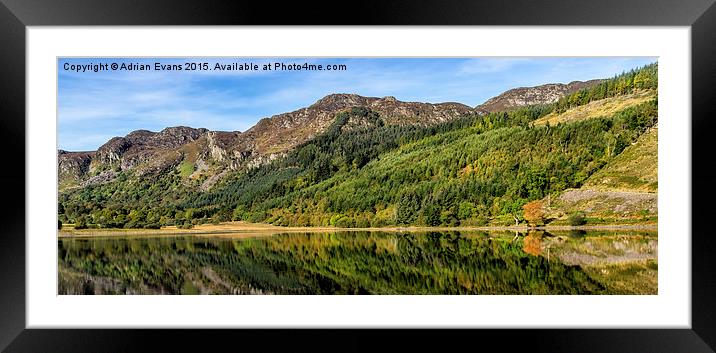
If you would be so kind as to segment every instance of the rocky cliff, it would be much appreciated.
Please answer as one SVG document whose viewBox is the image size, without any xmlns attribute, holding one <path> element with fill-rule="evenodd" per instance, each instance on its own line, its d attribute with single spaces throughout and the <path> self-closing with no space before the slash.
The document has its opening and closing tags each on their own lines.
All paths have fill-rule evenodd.
<svg viewBox="0 0 716 353">
<path fill-rule="evenodd" d="M 554 103 L 561 97 L 572 93 L 584 88 L 593 87 L 604 80 L 591 80 L 589 81 L 574 81 L 567 84 L 554 83 L 531 87 L 521 87 L 509 90 L 499 95 L 488 100 L 475 108 L 478 112 L 486 113 L 509 110 L 525 106 L 533 105 Z"/>
</svg>

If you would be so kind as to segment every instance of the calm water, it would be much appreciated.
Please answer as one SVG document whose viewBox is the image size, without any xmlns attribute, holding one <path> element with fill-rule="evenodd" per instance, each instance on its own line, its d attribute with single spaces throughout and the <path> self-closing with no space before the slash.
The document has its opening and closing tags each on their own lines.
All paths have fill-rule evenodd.
<svg viewBox="0 0 716 353">
<path fill-rule="evenodd" d="M 564 233 L 464 232 L 397 233 L 369 232 L 299 233 L 252 237 L 210 236 L 63 238 L 58 239 L 59 294 L 656 294 L 657 262 L 657 237 L 655 232 L 595 232 L 573 231 Z"/>
</svg>

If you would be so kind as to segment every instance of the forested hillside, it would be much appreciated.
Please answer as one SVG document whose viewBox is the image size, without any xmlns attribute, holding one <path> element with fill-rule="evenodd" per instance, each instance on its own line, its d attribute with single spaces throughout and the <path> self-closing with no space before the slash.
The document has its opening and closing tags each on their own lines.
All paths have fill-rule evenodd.
<svg viewBox="0 0 716 353">
<path fill-rule="evenodd" d="M 196 223 L 241 220 L 282 225 L 360 227 L 396 225 L 456 226 L 509 225 L 525 221 L 525 205 L 534 201 L 555 199 L 565 191 L 609 180 L 622 183 L 615 175 L 630 175 L 632 168 L 644 168 L 643 163 L 656 163 L 657 87 L 657 64 L 652 64 L 597 83 L 564 96 L 554 103 L 528 106 L 490 113 L 467 110 L 458 118 L 431 120 L 430 124 L 396 124 L 395 119 L 364 105 L 343 109 L 315 136 L 295 145 L 283 155 L 263 164 L 228 170 L 210 187 L 201 187 L 204 180 L 187 178 L 195 170 L 183 164 L 140 176 L 136 170 L 115 170 L 111 181 L 62 190 L 59 201 L 59 219 L 65 223 L 75 223 L 77 227 L 157 228 L 166 225 L 189 227 Z M 629 148 L 638 141 L 655 148 Z M 656 175 L 639 176 L 651 183 Z M 79 171 L 85 159 L 75 158 Z"/>
</svg>

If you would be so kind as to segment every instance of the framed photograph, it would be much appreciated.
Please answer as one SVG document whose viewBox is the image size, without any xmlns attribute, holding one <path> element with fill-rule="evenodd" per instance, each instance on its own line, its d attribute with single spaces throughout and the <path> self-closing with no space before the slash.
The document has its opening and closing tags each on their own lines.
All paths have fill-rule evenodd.
<svg viewBox="0 0 716 353">
<path fill-rule="evenodd" d="M 599 12 L 588 2 L 487 4 L 358 5 L 348 24 L 370 13 L 363 26 L 334 26 L 336 9 L 320 17 L 305 8 L 273 18 L 254 4 L 219 9 L 184 3 L 160 11 L 160 4 L 24 4 L 8 1 L 3 8 L 3 112 L 8 153 L 5 177 L 10 197 L 24 207 L 9 207 L 3 251 L 2 344 L 9 352 L 199 349 L 250 340 L 249 346 L 283 349 L 316 349 L 316 341 L 341 350 L 370 349 L 379 338 L 385 347 L 445 348 L 446 342 L 499 338 L 508 348 L 552 351 L 709 352 L 716 345 L 714 276 L 709 271 L 709 254 L 716 246 L 704 228 L 712 192 L 708 158 L 713 94 L 716 12 L 710 1 L 669 4 L 615 2 Z M 282 16 L 289 25 L 301 14 L 310 26 L 273 26 Z M 494 13 L 483 21 L 468 14 Z"/>
</svg>

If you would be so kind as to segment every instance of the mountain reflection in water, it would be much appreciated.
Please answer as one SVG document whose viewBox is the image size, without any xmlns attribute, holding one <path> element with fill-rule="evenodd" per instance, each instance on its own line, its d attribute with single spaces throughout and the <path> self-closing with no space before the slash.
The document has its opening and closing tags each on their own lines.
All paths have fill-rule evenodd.
<svg viewBox="0 0 716 353">
<path fill-rule="evenodd" d="M 656 233 L 587 233 L 579 235 L 537 232 L 515 236 L 515 232 L 430 232 L 424 233 L 346 232 L 327 233 L 295 233 L 249 238 L 193 236 L 151 237 L 59 238 L 58 243 L 59 273 L 58 294 L 624 294 L 649 294 L 656 289 Z M 632 293 L 630 288 L 637 288 L 639 293 Z"/>
</svg>

